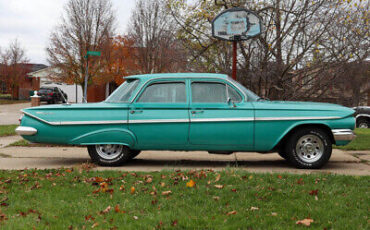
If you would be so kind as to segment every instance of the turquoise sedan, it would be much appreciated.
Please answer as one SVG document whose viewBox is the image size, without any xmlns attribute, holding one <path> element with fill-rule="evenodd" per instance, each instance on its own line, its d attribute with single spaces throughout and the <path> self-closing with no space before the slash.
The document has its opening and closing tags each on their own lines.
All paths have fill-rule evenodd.
<svg viewBox="0 0 370 230">
<path fill-rule="evenodd" d="M 334 104 L 303 102 L 271 101 L 262 99 L 226 75 L 202 73 L 175 73 L 171 74 L 156 74 L 140 75 L 125 77 L 126 81 L 103 102 L 97 103 L 52 105 L 24 109 L 21 124 L 15 131 L 30 142 L 76 145 L 86 145 L 90 156 L 93 162 L 105 166 L 114 166 L 121 165 L 135 157 L 143 150 L 201 150 L 216 154 L 229 154 L 233 152 L 258 152 L 262 153 L 277 152 L 290 163 L 299 168 L 315 169 L 324 166 L 328 161 L 332 152 L 332 145 L 345 145 L 355 138 L 353 131 L 355 125 L 354 110 Z"/>
</svg>

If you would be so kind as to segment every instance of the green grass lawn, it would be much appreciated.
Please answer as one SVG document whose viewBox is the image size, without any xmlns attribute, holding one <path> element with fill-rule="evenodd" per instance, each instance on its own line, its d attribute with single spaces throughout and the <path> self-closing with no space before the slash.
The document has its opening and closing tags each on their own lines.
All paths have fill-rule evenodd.
<svg viewBox="0 0 370 230">
<path fill-rule="evenodd" d="M 319 229 L 369 229 L 369 212 L 370 206 L 369 185 L 370 177 L 366 176 L 359 177 L 322 174 L 301 175 L 275 174 L 252 174 L 242 170 L 228 169 L 222 172 L 204 171 L 166 171 L 150 173 L 129 173 L 117 171 L 87 171 L 86 166 L 81 168 L 52 170 L 0 171 L 0 229 L 89 229 L 93 228 L 100 229 L 154 229 L 158 228 L 169 229 L 276 229 L 307 229 L 308 227 L 296 224 L 298 220 L 313 219 L 310 228 Z M 186 187 L 190 179 L 195 182 L 195 187 Z"/>
<path fill-rule="evenodd" d="M 0 125 L 0 137 L 5 136 L 16 135 L 15 130 L 18 125 Z"/>
<path fill-rule="evenodd" d="M 370 129 L 365 129 L 361 128 L 363 129 L 355 129 L 355 133 L 357 136 L 355 140 L 354 140 L 349 144 L 345 146 L 334 146 L 334 148 L 345 150 L 370 150 Z"/>
</svg>

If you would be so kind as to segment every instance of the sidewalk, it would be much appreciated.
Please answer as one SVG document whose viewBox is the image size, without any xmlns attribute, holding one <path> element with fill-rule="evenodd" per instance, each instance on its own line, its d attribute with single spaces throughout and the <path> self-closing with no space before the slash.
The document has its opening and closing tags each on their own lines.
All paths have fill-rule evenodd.
<svg viewBox="0 0 370 230">
<path fill-rule="evenodd" d="M 361 155 L 354 153 L 356 157 L 347 152 L 335 149 L 329 162 L 323 169 L 317 170 L 301 170 L 294 168 L 288 164 L 278 154 L 238 153 L 230 155 L 215 155 L 204 152 L 158 151 L 145 151 L 132 161 L 121 167 L 96 167 L 95 170 L 112 170 L 135 171 L 159 171 L 165 169 L 169 170 L 176 169 L 210 169 L 221 170 L 228 166 L 232 167 L 236 166 L 251 172 L 285 172 L 301 174 L 321 172 L 350 175 L 370 175 L 370 166 L 364 159 L 368 159 L 370 155 L 370 151 L 362 152 Z M 45 169 L 65 167 L 73 167 L 90 161 L 86 148 L 80 147 L 10 147 L 0 148 L 0 169 L 17 169 L 32 168 Z M 14 137 L 8 137 L 6 138 L 1 138 L 0 145 L 8 141 L 18 139 Z M 235 162 L 235 155 L 237 160 Z"/>
<path fill-rule="evenodd" d="M 20 109 L 27 108 L 31 106 L 30 102 L 26 103 L 10 104 L 0 105 L 0 125 L 19 124 L 19 119 L 21 115 Z"/>
</svg>

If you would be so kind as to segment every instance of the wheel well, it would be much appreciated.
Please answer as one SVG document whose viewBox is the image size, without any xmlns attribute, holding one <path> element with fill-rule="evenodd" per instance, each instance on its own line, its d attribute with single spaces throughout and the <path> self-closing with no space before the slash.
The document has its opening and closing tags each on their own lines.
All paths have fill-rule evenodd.
<svg viewBox="0 0 370 230">
<path fill-rule="evenodd" d="M 282 148 L 284 148 L 284 143 L 288 140 L 290 136 L 298 130 L 304 128 L 318 128 L 322 130 L 328 134 L 330 139 L 333 144 L 335 143 L 335 140 L 331 130 L 329 127 L 323 124 L 301 124 L 303 125 L 299 125 L 290 130 L 280 141 L 276 146 L 274 149 L 274 150 L 278 151 Z"/>
<path fill-rule="evenodd" d="M 356 118 L 356 122 L 357 122 L 361 119 L 368 120 L 366 121 L 370 122 L 370 117 L 364 116 L 360 116 Z"/>
</svg>

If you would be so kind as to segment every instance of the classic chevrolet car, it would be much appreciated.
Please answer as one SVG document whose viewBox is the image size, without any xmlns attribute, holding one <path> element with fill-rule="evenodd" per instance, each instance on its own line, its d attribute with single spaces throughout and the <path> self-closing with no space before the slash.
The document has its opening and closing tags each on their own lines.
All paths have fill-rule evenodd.
<svg viewBox="0 0 370 230">
<path fill-rule="evenodd" d="M 177 73 L 175 74 L 159 74 L 141 75 L 126 77 L 126 81 L 103 102 L 97 103 L 52 105 L 29 108 L 22 110 L 24 115 L 16 132 L 29 142 L 80 145 L 86 145 L 92 161 L 102 166 L 114 166 L 121 165 L 138 155 L 143 150 L 201 150 L 216 154 L 229 154 L 233 152 L 249 152 L 254 151 L 265 153 L 276 151 L 284 158 L 297 167 L 310 169 L 321 168 L 330 158 L 332 151 L 332 145 L 345 145 L 355 138 L 353 131 L 355 125 L 354 110 L 333 104 L 302 102 L 270 101 L 262 99 L 226 75 L 197 73 Z"/>
</svg>

